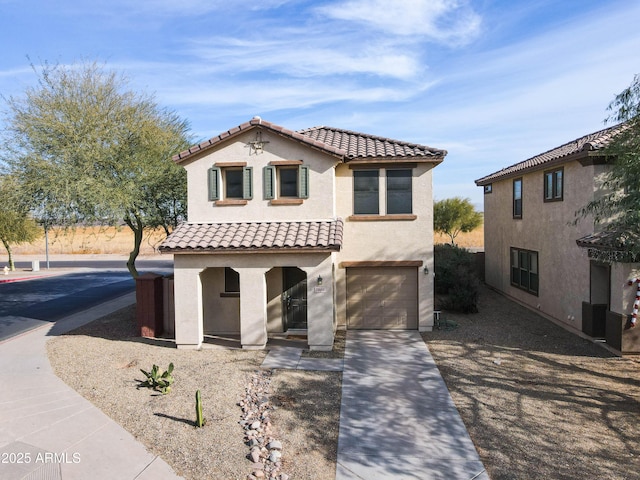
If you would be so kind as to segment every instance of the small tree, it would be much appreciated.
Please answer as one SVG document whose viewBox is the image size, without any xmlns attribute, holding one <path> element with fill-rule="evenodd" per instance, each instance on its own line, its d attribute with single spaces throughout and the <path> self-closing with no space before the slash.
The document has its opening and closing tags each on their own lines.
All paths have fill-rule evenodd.
<svg viewBox="0 0 640 480">
<path fill-rule="evenodd" d="M 610 143 L 602 150 L 612 161 L 612 166 L 605 175 L 602 185 L 601 195 L 576 213 L 577 221 L 591 215 L 596 224 L 600 224 L 614 236 L 620 251 L 593 251 L 598 259 L 609 262 L 640 259 L 640 75 L 635 75 L 630 86 L 617 95 L 607 108 L 611 113 L 605 123 L 621 123 Z"/>
<path fill-rule="evenodd" d="M 41 235 L 41 230 L 36 223 L 29 215 L 29 208 L 21 199 L 19 192 L 18 182 L 9 175 L 2 175 L 0 178 L 0 240 L 7 252 L 8 256 L 8 265 L 10 270 L 15 270 L 15 266 L 12 251 L 12 245 L 34 241 Z"/>
<path fill-rule="evenodd" d="M 446 199 L 434 202 L 434 230 L 449 236 L 451 240 L 451 245 L 455 247 L 455 239 L 458 234 L 470 232 L 481 225 L 483 221 L 483 217 L 482 213 L 476 211 L 468 198 L 453 197 L 455 198 Z"/>
<path fill-rule="evenodd" d="M 38 77 L 38 86 L 26 89 L 24 96 L 6 99 L 8 107 L 3 158 L 20 182 L 20 190 L 32 201 L 34 215 L 45 225 L 72 226 L 80 223 L 117 225 L 123 222 L 134 232 L 134 243 L 127 265 L 132 275 L 137 276 L 135 264 L 145 229 L 164 228 L 167 232 L 186 216 L 186 172 L 171 160 L 171 156 L 189 145 L 188 124 L 174 113 L 158 106 L 150 96 L 129 90 L 124 78 L 93 63 L 67 66 L 45 64 L 40 70 L 34 68 Z"/>
</svg>

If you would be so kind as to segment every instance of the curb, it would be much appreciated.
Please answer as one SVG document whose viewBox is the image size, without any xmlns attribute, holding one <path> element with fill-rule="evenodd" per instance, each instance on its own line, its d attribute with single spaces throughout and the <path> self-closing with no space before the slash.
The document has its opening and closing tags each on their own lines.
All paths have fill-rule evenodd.
<svg viewBox="0 0 640 480">
<path fill-rule="evenodd" d="M 5 283 L 10 283 L 24 281 L 35 279 L 48 277 L 50 275 L 41 275 L 37 276 L 33 276 L 16 278 L 6 279 L 0 279 L 0 284 Z"/>
</svg>

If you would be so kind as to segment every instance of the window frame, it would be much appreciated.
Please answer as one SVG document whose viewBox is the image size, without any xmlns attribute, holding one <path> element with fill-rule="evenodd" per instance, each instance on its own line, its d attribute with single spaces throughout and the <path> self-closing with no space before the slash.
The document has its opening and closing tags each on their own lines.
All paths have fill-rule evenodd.
<svg viewBox="0 0 640 480">
<path fill-rule="evenodd" d="M 363 169 L 353 170 L 353 215 L 380 215 L 380 169 L 377 168 L 373 169 Z M 357 203 L 362 203 L 357 201 L 357 193 L 363 194 L 370 194 L 372 198 L 375 194 L 376 203 L 375 201 L 375 212 L 367 211 L 357 211 Z M 373 190 L 363 191 L 356 191 L 356 180 L 357 176 L 362 175 L 362 178 L 366 178 L 364 174 L 369 174 L 368 177 L 374 177 L 375 173 L 375 187 Z"/>
<path fill-rule="evenodd" d="M 272 205 L 294 205 L 301 204 L 305 199 L 309 198 L 309 166 L 302 163 L 302 161 L 286 161 L 274 161 L 263 168 L 263 196 L 265 200 L 269 200 Z M 282 195 L 282 188 L 281 173 L 286 170 L 297 170 L 296 183 L 296 195 Z"/>
<path fill-rule="evenodd" d="M 545 203 L 563 201 L 564 197 L 564 167 L 560 167 L 555 169 L 545 171 L 543 175 L 543 199 Z M 558 179 L 561 182 L 558 189 Z M 549 186 L 551 186 L 551 192 L 549 192 Z M 549 178 L 551 181 L 551 185 L 549 185 Z"/>
<path fill-rule="evenodd" d="M 492 184 L 486 184 L 488 185 L 484 185 L 484 194 L 491 194 L 492 192 Z"/>
<path fill-rule="evenodd" d="M 413 214 L 413 169 L 409 168 L 390 168 L 385 170 L 385 187 L 386 215 L 409 215 Z M 389 191 L 390 193 L 389 182 L 389 172 L 408 172 L 409 186 L 408 192 L 409 200 L 409 211 L 402 211 L 390 212 Z M 402 192 L 406 194 L 406 190 Z"/>
<path fill-rule="evenodd" d="M 523 219 L 523 179 L 524 178 L 521 177 L 513 179 L 512 196 L 512 211 L 514 219 Z M 519 197 L 520 198 L 516 198 L 516 184 L 520 184 Z M 517 202 L 521 202 L 518 204 Z"/>
<path fill-rule="evenodd" d="M 217 163 L 208 169 L 207 173 L 208 189 L 208 200 L 215 203 L 216 206 L 233 205 L 244 205 L 253 198 L 253 167 L 247 166 L 245 162 L 239 162 L 235 163 Z M 228 187 L 227 180 L 227 173 L 230 171 L 238 171 L 242 170 L 242 197 L 238 196 L 231 197 L 227 196 Z"/>
<path fill-rule="evenodd" d="M 224 292 L 220 292 L 222 297 L 240 297 L 240 285 L 239 272 L 230 267 L 224 267 Z"/>
<path fill-rule="evenodd" d="M 510 247 L 510 284 L 514 287 L 536 296 L 539 296 L 539 281 L 540 277 L 539 268 L 539 252 L 515 247 Z M 523 275 L 526 275 L 526 282 L 523 282 Z M 535 282 L 535 289 L 531 286 Z M 522 261 L 524 257 L 527 261 Z"/>
</svg>

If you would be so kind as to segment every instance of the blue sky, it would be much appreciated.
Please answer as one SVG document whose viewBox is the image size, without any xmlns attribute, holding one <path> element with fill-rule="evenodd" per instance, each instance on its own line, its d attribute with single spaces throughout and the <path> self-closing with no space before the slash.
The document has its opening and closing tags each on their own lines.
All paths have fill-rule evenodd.
<svg viewBox="0 0 640 480">
<path fill-rule="evenodd" d="M 434 198 L 465 196 L 482 209 L 482 193 L 473 180 L 603 127 L 607 104 L 640 73 L 640 2 L 629 0 L 257 0 L 57 0 L 0 0 L 0 95 L 17 95 L 36 81 L 29 62 L 69 63 L 80 60 L 96 60 L 128 76 L 132 88 L 155 94 L 157 101 L 189 120 L 196 140 L 206 139 L 256 116 L 294 130 L 320 125 L 338 127 L 443 148 L 450 153 L 434 173 Z"/>
</svg>

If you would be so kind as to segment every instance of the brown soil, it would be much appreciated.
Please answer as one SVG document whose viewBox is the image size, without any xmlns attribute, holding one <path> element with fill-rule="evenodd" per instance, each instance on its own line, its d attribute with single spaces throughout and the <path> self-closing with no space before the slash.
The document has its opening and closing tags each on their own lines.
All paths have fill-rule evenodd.
<svg viewBox="0 0 640 480">
<path fill-rule="evenodd" d="M 616 358 L 601 346 L 575 335 L 495 292 L 483 287 L 480 297 L 479 313 L 470 315 L 443 312 L 442 316 L 450 328 L 422 334 L 442 374 L 491 479 L 640 479 L 640 358 Z"/>
</svg>

